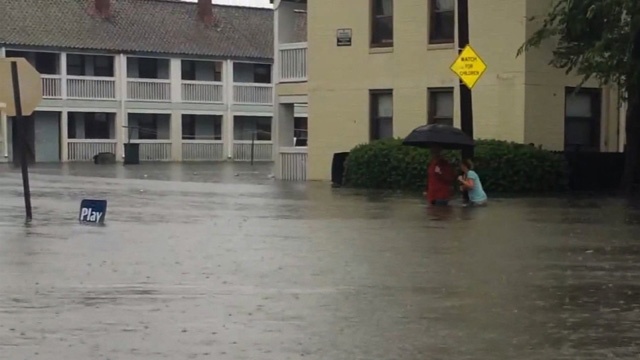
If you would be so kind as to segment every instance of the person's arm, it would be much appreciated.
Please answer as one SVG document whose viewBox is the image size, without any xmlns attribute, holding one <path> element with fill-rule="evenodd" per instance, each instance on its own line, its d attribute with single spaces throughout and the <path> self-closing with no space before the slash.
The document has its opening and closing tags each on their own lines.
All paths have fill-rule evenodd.
<svg viewBox="0 0 640 360">
<path fill-rule="evenodd" d="M 475 178 L 474 174 L 467 174 L 467 178 L 466 179 L 462 176 L 458 176 L 458 180 L 463 188 L 469 190 L 473 189 L 475 184 L 474 180 Z"/>
</svg>

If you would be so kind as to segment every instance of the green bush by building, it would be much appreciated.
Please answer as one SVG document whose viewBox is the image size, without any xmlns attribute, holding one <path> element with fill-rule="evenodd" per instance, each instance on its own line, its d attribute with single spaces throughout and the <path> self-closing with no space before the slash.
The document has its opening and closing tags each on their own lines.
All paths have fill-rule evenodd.
<svg viewBox="0 0 640 360">
<path fill-rule="evenodd" d="M 566 161 L 562 155 L 527 145 L 495 140 L 477 140 L 474 161 L 476 171 L 481 178 L 484 187 L 488 192 L 499 193 L 537 193 L 566 191 L 568 181 Z M 402 145 L 402 139 L 376 141 L 368 144 L 358 145 L 351 151 L 346 164 L 345 177 L 345 185 L 359 188 L 422 191 L 425 187 L 429 157 L 429 150 Z M 459 151 L 451 151 L 444 154 L 456 167 L 461 156 Z"/>
</svg>

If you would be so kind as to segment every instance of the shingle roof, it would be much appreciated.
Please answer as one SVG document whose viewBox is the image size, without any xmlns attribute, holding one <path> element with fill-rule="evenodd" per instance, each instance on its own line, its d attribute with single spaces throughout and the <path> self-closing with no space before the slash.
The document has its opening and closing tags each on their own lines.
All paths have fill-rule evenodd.
<svg viewBox="0 0 640 360">
<path fill-rule="evenodd" d="M 247 7 L 213 5 L 216 24 L 208 27 L 197 21 L 197 4 L 174 0 L 112 0 L 112 15 L 108 20 L 89 15 L 94 0 L 0 0 L 0 44 L 9 45 L 97 50 L 111 52 L 161 53 L 165 54 L 271 60 L 273 56 L 273 10 Z"/>
</svg>

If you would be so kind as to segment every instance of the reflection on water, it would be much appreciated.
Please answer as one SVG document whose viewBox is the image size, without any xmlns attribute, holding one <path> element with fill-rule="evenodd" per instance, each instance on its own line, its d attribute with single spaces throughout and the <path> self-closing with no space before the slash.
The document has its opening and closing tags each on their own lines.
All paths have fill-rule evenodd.
<svg viewBox="0 0 640 360">
<path fill-rule="evenodd" d="M 640 330 L 640 210 L 615 199 L 496 199 L 487 208 L 428 207 L 420 197 L 331 188 L 323 183 L 294 184 L 272 181 L 267 164 L 252 172 L 226 165 L 213 169 L 210 164 L 181 166 L 166 164 L 127 168 L 79 166 L 36 168 L 33 172 L 35 222 L 24 228 L 19 176 L 15 171 L 0 173 L 0 352 L 8 359 L 47 357 L 57 359 L 124 358 L 176 359 L 189 358 L 267 359 L 305 358 L 310 359 L 637 359 Z M 106 227 L 87 227 L 76 224 L 78 205 L 82 197 L 102 197 L 110 200 Z"/>
</svg>

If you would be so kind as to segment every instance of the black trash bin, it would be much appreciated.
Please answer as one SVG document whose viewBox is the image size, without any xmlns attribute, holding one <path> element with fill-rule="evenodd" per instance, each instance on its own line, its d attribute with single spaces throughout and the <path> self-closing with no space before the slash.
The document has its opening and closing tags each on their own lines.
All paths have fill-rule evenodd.
<svg viewBox="0 0 640 360">
<path fill-rule="evenodd" d="M 129 143 L 125 144 L 124 145 L 124 164 L 127 165 L 135 165 L 140 163 L 139 152 L 139 144 Z"/>
<path fill-rule="evenodd" d="M 343 152 L 339 153 L 334 153 L 332 162 L 331 179 L 333 186 L 338 187 L 344 185 L 344 180 L 345 164 L 347 159 L 349 155 L 349 152 Z"/>
</svg>

